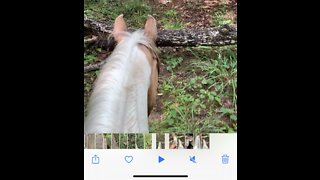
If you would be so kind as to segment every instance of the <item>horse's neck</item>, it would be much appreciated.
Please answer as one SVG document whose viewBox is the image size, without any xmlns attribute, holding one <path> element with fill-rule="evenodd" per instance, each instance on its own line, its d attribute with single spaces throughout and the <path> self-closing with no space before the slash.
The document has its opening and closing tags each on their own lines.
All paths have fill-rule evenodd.
<svg viewBox="0 0 320 180">
<path fill-rule="evenodd" d="M 147 98 L 147 94 L 150 81 L 151 68 L 144 54 L 138 47 L 134 47 L 130 53 L 120 53 L 119 56 L 115 56 L 106 65 L 102 70 L 96 82 L 94 91 L 89 106 L 91 106 L 88 113 L 86 126 L 87 131 L 95 132 L 114 133 L 137 133 L 148 132 Z"/>
</svg>

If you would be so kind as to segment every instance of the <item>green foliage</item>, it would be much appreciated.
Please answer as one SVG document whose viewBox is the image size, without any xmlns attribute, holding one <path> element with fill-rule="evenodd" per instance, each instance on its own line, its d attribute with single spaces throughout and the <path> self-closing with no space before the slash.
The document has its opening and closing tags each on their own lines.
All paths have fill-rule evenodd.
<svg viewBox="0 0 320 180">
<path fill-rule="evenodd" d="M 237 69 L 237 62 L 235 46 L 213 48 L 189 48 L 188 62 L 191 63 L 187 66 L 182 66 L 182 59 L 186 58 L 175 55 L 167 54 L 163 54 L 163 61 L 169 71 L 174 73 L 170 77 L 163 80 L 159 87 L 159 91 L 163 93 L 164 117 L 162 121 L 151 123 L 150 132 L 157 132 L 165 130 L 167 132 L 236 132 L 237 114 L 236 105 L 237 95 L 236 91 Z M 183 79 L 178 79 L 177 72 L 182 72 L 187 76 Z"/>
<path fill-rule="evenodd" d="M 127 134 L 119 134 L 119 148 L 122 149 L 127 149 L 128 145 L 128 138 Z"/>
<path fill-rule="evenodd" d="M 213 17 L 212 24 L 210 25 L 215 26 L 222 26 L 227 24 L 231 24 L 235 23 L 235 19 L 231 17 L 229 13 L 233 11 L 230 9 L 230 5 L 231 1 L 221 1 L 217 3 L 217 6 L 214 10 L 213 8 L 212 17 Z"/>
<path fill-rule="evenodd" d="M 171 72 L 172 72 L 175 67 L 177 67 L 177 65 L 182 64 L 180 63 L 184 60 L 183 59 L 182 57 L 177 57 L 173 55 L 169 55 L 171 54 L 168 55 L 163 58 L 163 60 L 166 65 L 166 69 Z"/>
<path fill-rule="evenodd" d="M 182 22 L 170 21 L 171 20 L 167 21 L 165 19 L 164 24 L 164 28 L 168 30 L 174 30 L 183 28 L 183 26 Z"/>
<path fill-rule="evenodd" d="M 213 17 L 215 17 L 213 21 L 213 24 L 211 25 L 216 26 L 222 26 L 227 24 L 231 24 L 229 23 L 233 22 L 229 19 L 227 19 L 223 16 L 226 14 L 220 11 L 216 11 L 218 12 L 214 12 Z"/>
<path fill-rule="evenodd" d="M 175 29 L 179 29 L 183 28 L 183 24 L 179 19 L 178 12 L 176 10 L 172 9 L 170 10 L 168 10 L 164 12 L 164 16 L 161 20 L 162 24 L 163 22 L 164 29 L 172 30 Z"/>
<path fill-rule="evenodd" d="M 177 17 L 177 13 L 178 14 L 176 10 L 172 9 L 170 10 L 168 10 L 164 12 L 164 14 L 165 16 L 170 18 L 171 17 L 175 17 L 173 18 Z"/>
<path fill-rule="evenodd" d="M 152 135 L 150 134 L 144 134 L 145 141 L 144 148 L 145 149 L 151 149 L 152 147 Z"/>
<path fill-rule="evenodd" d="M 86 17 L 96 19 L 103 19 L 108 18 L 105 20 L 109 23 L 113 23 L 115 18 L 121 14 L 123 14 L 127 24 L 127 26 L 134 28 L 141 28 L 143 27 L 146 20 L 148 14 L 151 14 L 151 9 L 146 0 L 127 0 L 119 1 L 105 0 L 101 0 L 96 2 L 92 1 L 88 1 L 85 5 L 85 9 L 84 13 Z"/>
</svg>

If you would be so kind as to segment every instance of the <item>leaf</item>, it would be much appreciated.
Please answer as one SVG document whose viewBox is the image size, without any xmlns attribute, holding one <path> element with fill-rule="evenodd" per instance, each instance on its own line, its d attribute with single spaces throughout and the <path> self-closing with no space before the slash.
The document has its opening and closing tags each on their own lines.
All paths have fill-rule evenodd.
<svg viewBox="0 0 320 180">
<path fill-rule="evenodd" d="M 174 124 L 174 120 L 172 118 L 168 118 L 166 121 L 170 126 Z"/>
<path fill-rule="evenodd" d="M 234 133 L 235 132 L 233 128 L 229 127 L 228 128 L 228 133 Z"/>
<path fill-rule="evenodd" d="M 217 96 L 216 95 L 214 99 L 221 105 L 221 99 Z"/>
<path fill-rule="evenodd" d="M 200 106 L 202 109 L 206 109 L 206 106 L 204 104 L 200 104 Z"/>
<path fill-rule="evenodd" d="M 237 121 L 237 116 L 235 115 L 231 115 L 230 118 L 232 120 Z"/>
<path fill-rule="evenodd" d="M 171 110 L 170 112 L 170 116 L 174 118 L 176 118 L 177 112 L 175 110 Z"/>
<path fill-rule="evenodd" d="M 215 82 L 211 79 L 208 79 L 207 82 L 209 84 L 213 84 Z"/>
<path fill-rule="evenodd" d="M 214 101 L 214 96 L 213 96 L 210 94 L 208 94 L 208 99 L 212 101 L 213 99 Z"/>
<path fill-rule="evenodd" d="M 192 78 L 190 81 L 191 84 L 195 84 L 196 80 L 195 78 Z"/>
<path fill-rule="evenodd" d="M 203 79 L 201 83 L 204 84 L 208 84 L 207 80 L 205 79 Z"/>
<path fill-rule="evenodd" d="M 233 109 L 225 108 L 221 108 L 220 111 L 221 112 L 225 114 L 230 114 L 234 112 Z"/>
</svg>

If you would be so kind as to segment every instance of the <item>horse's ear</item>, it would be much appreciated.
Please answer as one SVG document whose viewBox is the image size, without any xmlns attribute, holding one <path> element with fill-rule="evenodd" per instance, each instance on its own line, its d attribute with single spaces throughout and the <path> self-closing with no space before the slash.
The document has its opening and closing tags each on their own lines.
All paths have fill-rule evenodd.
<svg viewBox="0 0 320 180">
<path fill-rule="evenodd" d="M 122 14 L 118 16 L 115 20 L 113 31 L 113 35 L 115 39 L 115 41 L 119 43 L 122 39 L 121 32 L 122 34 L 122 32 L 127 30 L 127 27 L 125 22 L 123 18 L 123 14 Z"/>
<path fill-rule="evenodd" d="M 144 32 L 145 36 L 154 41 L 156 41 L 157 37 L 157 25 L 156 21 L 154 17 L 150 15 L 148 15 L 148 17 L 144 27 Z"/>
</svg>

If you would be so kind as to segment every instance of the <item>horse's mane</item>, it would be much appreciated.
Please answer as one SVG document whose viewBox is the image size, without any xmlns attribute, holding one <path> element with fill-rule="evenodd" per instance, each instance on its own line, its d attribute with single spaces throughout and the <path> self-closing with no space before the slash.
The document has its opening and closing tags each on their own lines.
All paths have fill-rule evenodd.
<svg viewBox="0 0 320 180">
<path fill-rule="evenodd" d="M 122 34 L 123 40 L 117 45 L 112 54 L 108 57 L 107 62 L 101 69 L 101 71 L 93 86 L 93 91 L 88 104 L 88 113 L 85 122 L 85 131 L 88 133 L 112 133 L 131 132 L 135 131 L 144 132 L 148 132 L 148 127 L 142 127 L 133 119 L 137 119 L 146 123 L 148 117 L 145 116 L 147 109 L 147 95 L 146 93 L 150 84 L 150 79 L 151 69 L 146 56 L 139 47 L 139 45 L 143 45 L 148 48 L 153 56 L 153 58 L 159 60 L 157 50 L 155 44 L 145 37 L 143 30 L 139 30 L 132 33 L 125 32 Z"/>
</svg>

